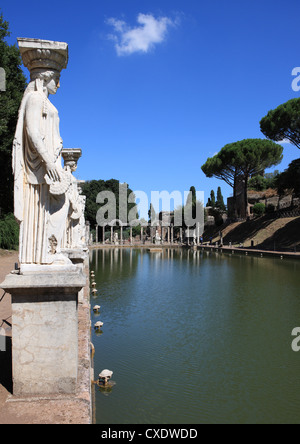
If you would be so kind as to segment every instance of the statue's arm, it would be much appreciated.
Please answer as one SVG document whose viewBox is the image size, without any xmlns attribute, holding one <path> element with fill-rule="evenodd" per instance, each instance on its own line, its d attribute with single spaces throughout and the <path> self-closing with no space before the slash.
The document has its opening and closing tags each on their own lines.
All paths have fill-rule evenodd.
<svg viewBox="0 0 300 444">
<path fill-rule="evenodd" d="M 43 136 L 40 131 L 40 123 L 43 116 L 43 112 L 44 102 L 42 96 L 38 93 L 32 93 L 27 101 L 25 113 L 25 126 L 27 135 L 31 143 L 34 147 L 36 151 L 40 156 L 45 164 L 48 175 L 54 180 L 59 180 L 59 176 L 56 168 L 54 160 L 47 150 L 45 145 Z"/>
</svg>

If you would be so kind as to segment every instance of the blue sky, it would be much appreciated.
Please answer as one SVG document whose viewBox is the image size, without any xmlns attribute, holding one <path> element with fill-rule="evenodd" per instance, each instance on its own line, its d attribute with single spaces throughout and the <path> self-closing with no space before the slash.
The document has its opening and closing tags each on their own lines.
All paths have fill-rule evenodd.
<svg viewBox="0 0 300 444">
<path fill-rule="evenodd" d="M 68 68 L 62 72 L 60 91 L 51 99 L 59 111 L 64 148 L 81 147 L 84 152 L 78 166 L 77 177 L 83 180 L 115 178 L 128 183 L 133 190 L 142 190 L 149 194 L 151 190 L 184 191 L 193 186 L 204 192 L 206 201 L 211 189 L 221 186 L 225 198 L 231 194 L 231 188 L 219 180 L 206 178 L 201 169 L 201 165 L 228 143 L 247 138 L 263 138 L 259 126 L 260 119 L 271 109 L 300 94 L 292 89 L 292 70 L 300 65 L 299 32 L 300 0 L 217 0 L 213 1 L 189 0 L 63 0 L 59 3 L 36 0 L 2 0 L 1 9 L 5 19 L 10 23 L 11 36 L 8 43 L 15 43 L 17 37 L 30 37 L 68 42 L 70 56 Z M 278 169 L 284 170 L 293 159 L 300 157 L 299 149 L 284 143 L 284 159 Z"/>
</svg>

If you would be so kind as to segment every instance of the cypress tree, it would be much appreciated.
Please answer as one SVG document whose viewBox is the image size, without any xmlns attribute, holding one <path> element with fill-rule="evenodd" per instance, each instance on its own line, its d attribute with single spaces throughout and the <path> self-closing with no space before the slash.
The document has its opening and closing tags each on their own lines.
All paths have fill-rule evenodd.
<svg viewBox="0 0 300 444">
<path fill-rule="evenodd" d="M 224 202 L 223 196 L 221 191 L 221 187 L 218 187 L 217 193 L 217 197 L 216 206 L 220 211 L 225 211 L 226 209 Z"/>
</svg>

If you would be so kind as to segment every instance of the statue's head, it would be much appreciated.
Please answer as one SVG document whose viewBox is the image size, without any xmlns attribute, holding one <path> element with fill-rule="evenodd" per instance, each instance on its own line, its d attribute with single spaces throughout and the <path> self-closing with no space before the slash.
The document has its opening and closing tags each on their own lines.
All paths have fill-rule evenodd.
<svg viewBox="0 0 300 444">
<path fill-rule="evenodd" d="M 72 172 L 76 172 L 77 168 L 77 162 L 73 161 L 67 161 L 66 163 L 65 161 L 65 166 L 69 166 L 69 167 L 71 171 Z"/>
<path fill-rule="evenodd" d="M 65 169 L 69 168 L 71 172 L 75 172 L 77 169 L 77 163 L 82 154 L 82 152 L 80 148 L 71 148 L 67 149 L 63 149 L 61 153 L 64 160 L 64 165 Z"/>
<path fill-rule="evenodd" d="M 49 94 L 53 94 L 52 95 L 56 94 L 57 90 L 60 86 L 60 72 L 59 72 L 55 70 L 49 70 L 37 69 L 31 71 L 31 81 L 35 81 L 38 79 L 42 82 L 43 86 L 43 88 L 47 90 Z"/>
<path fill-rule="evenodd" d="M 59 86 L 60 72 L 67 67 L 68 59 L 68 43 L 28 38 L 18 38 L 18 44 L 24 65 L 30 71 L 31 83 L 34 81 L 47 90 L 49 94 L 55 94 Z"/>
</svg>

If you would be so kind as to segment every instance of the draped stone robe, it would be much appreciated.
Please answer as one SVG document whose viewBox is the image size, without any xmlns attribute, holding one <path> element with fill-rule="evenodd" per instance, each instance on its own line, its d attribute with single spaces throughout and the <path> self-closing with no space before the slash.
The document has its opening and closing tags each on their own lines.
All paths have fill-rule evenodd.
<svg viewBox="0 0 300 444">
<path fill-rule="evenodd" d="M 19 116 L 13 149 L 13 167 L 15 179 L 15 215 L 20 224 L 20 262 L 24 264 L 51 264 L 51 255 L 55 254 L 60 247 L 60 243 L 64 228 L 59 228 L 61 213 L 65 213 L 65 196 L 52 197 L 45 179 L 46 172 L 45 159 L 52 161 L 57 167 L 61 167 L 60 151 L 62 147 L 62 142 L 59 131 L 59 122 L 58 111 L 42 91 L 42 84 L 38 80 L 31 83 L 25 92 L 19 112 Z"/>
</svg>

